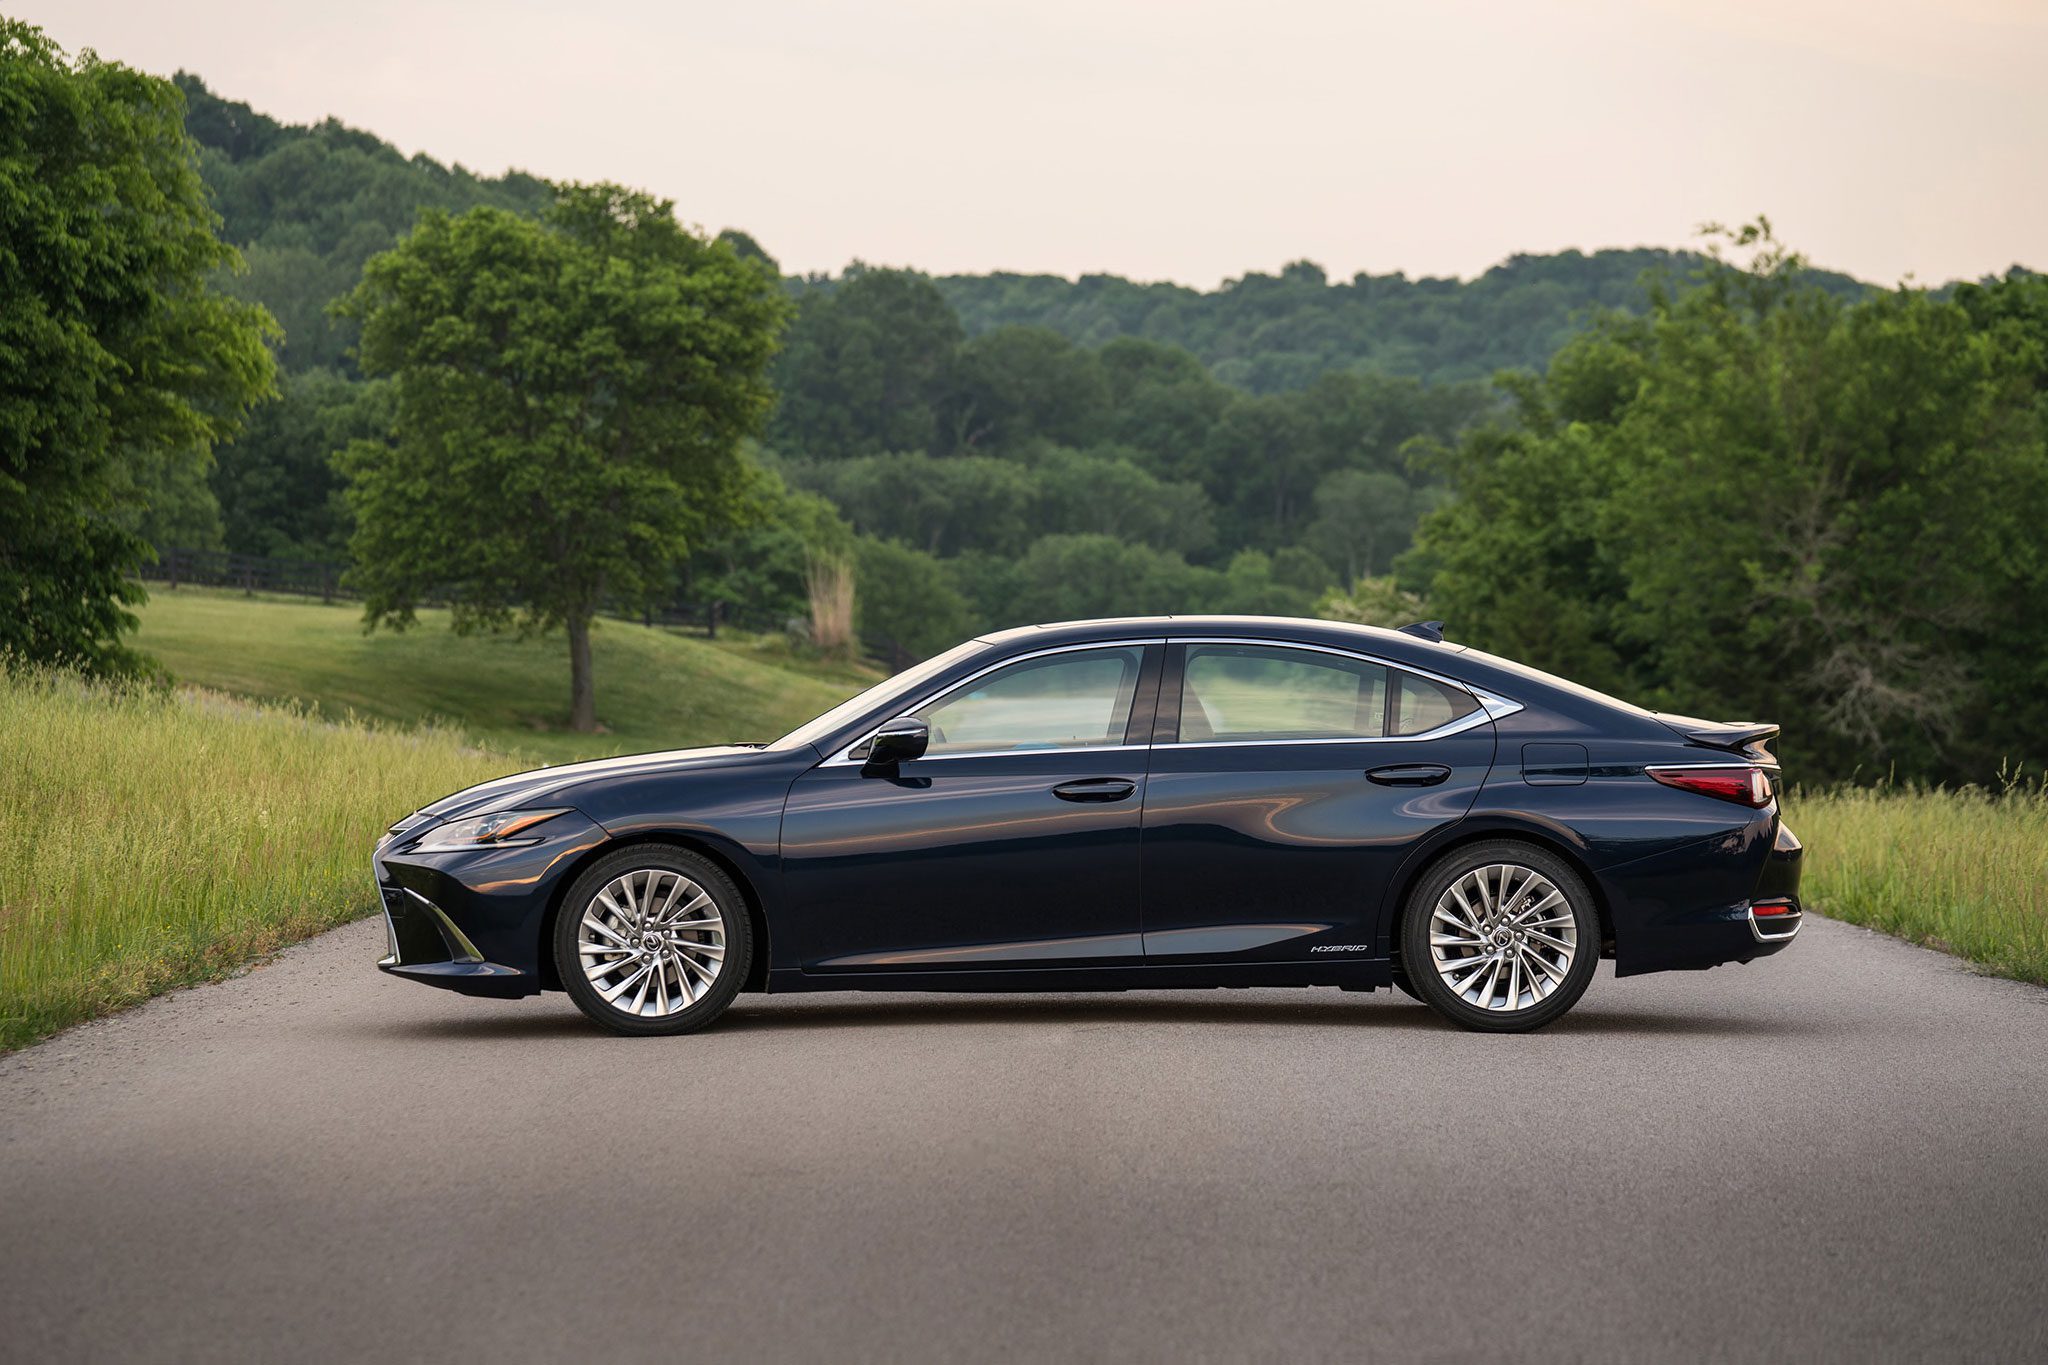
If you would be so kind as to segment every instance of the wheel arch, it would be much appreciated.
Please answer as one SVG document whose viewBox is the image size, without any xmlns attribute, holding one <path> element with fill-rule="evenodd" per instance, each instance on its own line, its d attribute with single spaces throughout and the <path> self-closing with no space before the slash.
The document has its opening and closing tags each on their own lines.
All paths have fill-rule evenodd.
<svg viewBox="0 0 2048 1365">
<path fill-rule="evenodd" d="M 553 935 L 569 889 L 591 864 L 622 849 L 651 845 L 669 846 L 701 856 L 723 870 L 739 891 L 748 916 L 754 949 L 742 992 L 766 991 L 770 950 L 768 925 L 760 890 L 730 853 L 714 841 L 683 830 L 652 830 L 603 841 L 585 852 L 563 871 L 539 927 L 538 956 L 542 989 L 559 990 L 563 988 L 554 959 Z"/>
<path fill-rule="evenodd" d="M 1577 873 L 1590 892 L 1601 929 L 1601 958 L 1614 957 L 1614 920 L 1606 891 L 1590 864 L 1580 843 L 1566 832 L 1541 820 L 1490 816 L 1478 822 L 1462 821 L 1438 840 L 1418 850 L 1402 866 L 1382 907 L 1382 933 L 1389 960 L 1398 963 L 1403 911 L 1416 885 L 1440 862 L 1464 848 L 1483 842 L 1522 841 L 1562 859 Z"/>
</svg>

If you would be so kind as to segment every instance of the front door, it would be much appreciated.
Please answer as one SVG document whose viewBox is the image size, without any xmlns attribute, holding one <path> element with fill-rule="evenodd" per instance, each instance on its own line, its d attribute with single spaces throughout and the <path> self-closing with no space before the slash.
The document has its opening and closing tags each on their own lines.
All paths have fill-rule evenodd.
<svg viewBox="0 0 2048 1365">
<path fill-rule="evenodd" d="M 1494 728 L 1474 698 L 1456 686 L 1346 653 L 1272 644 L 1191 641 L 1170 645 L 1159 708 L 1161 731 L 1151 762 L 1144 824 L 1145 944 L 1148 962 L 1164 963 L 1315 960 L 1334 964 L 1377 957 L 1378 915 L 1387 884 L 1418 840 L 1467 813 L 1491 767 Z"/>
<path fill-rule="evenodd" d="M 856 758 L 832 758 L 797 781 L 788 795 L 783 824 L 784 914 L 804 971 L 824 974 L 968 971 L 1131 964 L 1142 960 L 1139 839 L 1146 780 L 1146 754 L 1162 647 L 1137 643 L 1062 650 L 1016 659 L 985 672 L 912 711 L 930 727 L 927 755 L 883 771 L 869 770 Z"/>
</svg>

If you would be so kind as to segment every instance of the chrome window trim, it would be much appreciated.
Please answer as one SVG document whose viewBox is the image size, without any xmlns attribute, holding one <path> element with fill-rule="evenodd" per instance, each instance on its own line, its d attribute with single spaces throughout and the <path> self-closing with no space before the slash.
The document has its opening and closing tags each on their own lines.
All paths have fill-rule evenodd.
<svg viewBox="0 0 2048 1365">
<path fill-rule="evenodd" d="M 1340 647 L 1282 639 L 1197 636 L 1176 636 L 1119 639 L 1054 646 L 1004 658 L 948 686 L 929 692 L 896 711 L 892 718 L 912 713 L 954 691 L 1003 668 L 1039 657 L 1090 650 L 1176 644 L 1250 646 L 1326 653 L 1414 674 L 1462 691 L 1475 699 L 1479 709 L 1434 729 L 1414 735 L 1346 736 L 1292 739 L 1173 741 L 1171 745 L 1121 744 L 971 751 L 931 755 L 912 761 L 922 763 L 960 759 L 1033 755 L 1140 751 L 1157 747 L 1192 748 L 1297 745 L 1416 743 L 1449 737 L 1524 710 L 1523 704 L 1486 691 L 1461 680 L 1406 663 Z M 876 731 L 870 730 L 822 762 L 821 767 L 862 765 L 864 760 L 852 756 L 852 751 L 871 741 Z"/>
<path fill-rule="evenodd" d="M 1466 682 L 1419 667 L 1359 651 L 1314 643 L 1287 640 L 1226 637 L 1171 637 L 1168 644 L 1246 646 L 1325 653 L 1423 677 L 1458 690 L 1474 698 L 1479 709 L 1432 729 L 1412 735 L 1344 736 L 1285 739 L 1257 739 L 1176 741 L 1157 747 L 1194 748 L 1347 744 L 1416 743 L 1448 737 L 1524 710 L 1521 703 L 1489 693 Z"/>
<path fill-rule="evenodd" d="M 996 671 L 1033 659 L 1061 654 L 1103 649 L 1140 648 L 1167 643 L 1162 637 L 1100 641 L 1054 646 L 1006 657 L 955 682 L 926 693 L 913 702 L 897 709 L 890 719 L 908 715 Z M 936 754 L 914 760 L 919 763 L 961 758 L 1147 750 L 1151 745 L 1120 744 L 1055 746 L 1027 749 L 1003 749 Z M 861 766 L 865 760 L 851 756 L 853 751 L 870 742 L 880 727 L 876 727 L 829 757 L 820 766 Z"/>
</svg>

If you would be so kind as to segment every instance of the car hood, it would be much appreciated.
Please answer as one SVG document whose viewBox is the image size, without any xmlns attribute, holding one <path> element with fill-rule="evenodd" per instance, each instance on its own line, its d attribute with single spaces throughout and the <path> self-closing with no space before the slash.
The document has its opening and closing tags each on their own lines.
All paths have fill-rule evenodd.
<svg viewBox="0 0 2048 1365">
<path fill-rule="evenodd" d="M 422 818 L 445 819 L 454 816 L 508 809 L 544 800 L 552 793 L 592 778 L 656 772 L 676 772 L 729 767 L 763 760 L 765 749 L 752 745 L 730 745 L 622 756 L 542 768 L 498 778 L 452 794 L 422 808 L 401 824 L 416 825 Z"/>
</svg>

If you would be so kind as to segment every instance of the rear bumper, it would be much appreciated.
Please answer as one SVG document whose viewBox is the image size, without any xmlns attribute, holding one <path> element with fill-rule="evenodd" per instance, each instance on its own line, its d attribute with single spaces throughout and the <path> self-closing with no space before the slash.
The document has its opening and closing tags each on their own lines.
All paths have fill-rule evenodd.
<svg viewBox="0 0 2048 1365">
<path fill-rule="evenodd" d="M 1642 877 L 1603 879 L 1620 919 L 1626 918 L 1625 933 L 1617 926 L 1616 976 L 1673 970 L 1700 970 L 1731 962 L 1747 962 L 1783 951 L 1796 938 L 1804 916 L 1799 894 L 1804 847 L 1782 820 L 1773 816 L 1768 850 L 1743 878 L 1750 890 L 1740 899 L 1702 906 L 1696 899 L 1700 886 L 1719 883 L 1723 895 L 1738 891 L 1724 877 L 1704 875 L 1699 865 L 1637 869 Z"/>
</svg>

